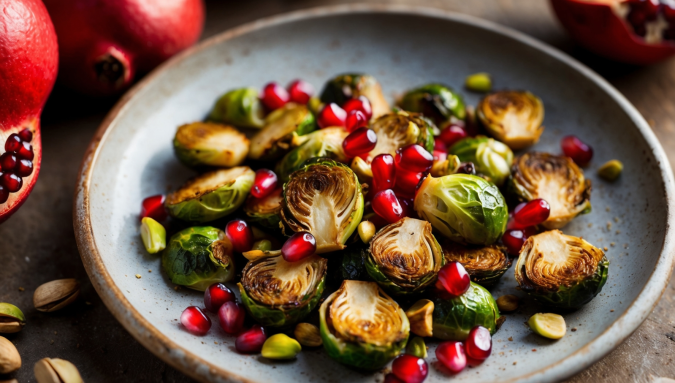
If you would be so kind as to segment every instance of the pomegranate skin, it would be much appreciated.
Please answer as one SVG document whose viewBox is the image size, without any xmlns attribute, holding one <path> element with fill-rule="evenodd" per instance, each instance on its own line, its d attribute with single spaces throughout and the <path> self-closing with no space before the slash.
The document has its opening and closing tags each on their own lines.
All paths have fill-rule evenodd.
<svg viewBox="0 0 675 383">
<path fill-rule="evenodd" d="M 44 0 L 45 4 L 52 18 L 58 36 L 61 69 L 59 81 L 80 92 L 92 95 L 110 95 L 120 93 L 131 85 L 135 74 L 147 72 L 180 51 L 194 44 L 202 33 L 204 19 L 204 6 L 202 0 Z"/>
</svg>

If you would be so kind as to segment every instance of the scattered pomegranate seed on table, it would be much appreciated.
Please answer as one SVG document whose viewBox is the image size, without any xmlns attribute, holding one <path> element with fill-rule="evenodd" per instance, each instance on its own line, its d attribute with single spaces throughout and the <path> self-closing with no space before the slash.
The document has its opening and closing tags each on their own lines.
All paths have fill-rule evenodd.
<svg viewBox="0 0 675 383">
<path fill-rule="evenodd" d="M 360 97 L 350 99 L 346 101 L 342 107 L 347 113 L 357 110 L 362 112 L 365 116 L 368 122 L 372 117 L 372 107 L 370 101 L 364 96 L 358 96 Z"/>
<path fill-rule="evenodd" d="M 578 165 L 583 167 L 587 165 L 591 160 L 593 156 L 593 151 L 592 147 L 588 145 L 583 142 L 575 136 L 571 135 L 564 137 L 561 141 L 561 147 L 565 155 L 569 157 Z"/>
<path fill-rule="evenodd" d="M 213 313 L 218 313 L 219 309 L 224 303 L 232 301 L 236 301 L 236 295 L 224 284 L 219 282 L 211 285 L 205 290 L 204 294 L 204 298 L 205 308 L 209 311 Z"/>
<path fill-rule="evenodd" d="M 247 222 L 241 219 L 236 219 L 226 223 L 225 232 L 228 238 L 232 243 L 234 251 L 242 253 L 251 250 L 254 242 L 252 231 Z"/>
<path fill-rule="evenodd" d="M 322 108 L 317 118 L 317 122 L 320 128 L 324 128 L 334 126 L 344 127 L 346 120 L 347 116 L 347 112 L 335 103 L 329 103 Z"/>
<path fill-rule="evenodd" d="M 550 215 L 550 206 L 548 202 L 541 198 L 537 198 L 524 204 L 520 204 L 513 210 L 513 218 L 519 224 L 526 227 L 529 226 L 534 226 L 542 223 L 547 220 Z"/>
<path fill-rule="evenodd" d="M 470 277 L 462 264 L 456 261 L 452 261 L 441 268 L 438 274 L 438 280 L 445 290 L 450 294 L 454 296 L 459 296 L 465 293 L 470 288 Z"/>
<path fill-rule="evenodd" d="M 243 327 L 245 316 L 245 311 L 242 305 L 235 301 L 228 301 L 223 304 L 218 311 L 219 322 L 222 329 L 227 333 L 233 335 L 240 333 Z"/>
<path fill-rule="evenodd" d="M 441 130 L 439 137 L 438 137 L 448 148 L 460 140 L 467 137 L 468 135 L 466 131 L 462 126 L 455 124 L 451 123 Z"/>
<path fill-rule="evenodd" d="M 467 356 L 473 359 L 482 361 L 486 359 L 490 356 L 492 348 L 492 342 L 490 332 L 488 329 L 482 326 L 476 326 L 471 329 L 467 338 L 465 341 L 465 351 Z"/>
<path fill-rule="evenodd" d="M 297 232 L 288 238 L 282 247 L 281 252 L 283 258 L 288 262 L 295 262 L 303 259 L 316 253 L 316 242 L 315 238 L 311 233 L 305 232 Z"/>
<path fill-rule="evenodd" d="M 430 153 L 419 144 L 413 144 L 403 148 L 399 148 L 396 152 L 395 161 L 397 168 L 406 170 L 412 172 L 425 172 L 430 170 L 433 163 L 433 155 Z"/>
<path fill-rule="evenodd" d="M 254 182 L 250 193 L 256 198 L 263 198 L 267 196 L 276 189 L 278 182 L 278 178 L 275 172 L 271 170 L 267 169 L 260 169 L 256 171 Z"/>
<path fill-rule="evenodd" d="M 314 93 L 314 87 L 309 83 L 305 81 L 301 80 L 296 80 L 289 85 L 288 92 L 290 97 L 290 101 L 300 104 L 307 104 Z"/>
<path fill-rule="evenodd" d="M 142 202 L 142 207 L 140 217 L 140 219 L 147 217 L 152 218 L 157 221 L 160 222 L 166 219 L 168 215 L 164 205 L 165 197 L 164 195 L 156 195 L 145 198 Z"/>
<path fill-rule="evenodd" d="M 290 99 L 289 93 L 285 89 L 275 82 L 271 82 L 264 87 L 261 98 L 262 103 L 270 110 L 275 110 L 280 108 L 284 106 Z"/>
<path fill-rule="evenodd" d="M 181 315 L 180 320 L 181 324 L 191 333 L 197 335 L 204 335 L 208 332 L 211 327 L 211 321 L 209 317 L 204 313 L 202 309 L 196 306 L 191 306 L 186 308 Z"/>
<path fill-rule="evenodd" d="M 373 160 L 371 164 L 371 169 L 373 173 L 373 187 L 375 192 L 387 189 L 394 189 L 396 178 L 396 171 L 394 163 L 394 157 L 389 154 L 378 154 Z"/>
<path fill-rule="evenodd" d="M 375 194 L 371 202 L 372 207 L 375 213 L 389 223 L 395 223 L 403 217 L 403 210 L 393 190 L 389 189 L 385 189 Z"/>
<path fill-rule="evenodd" d="M 420 383 L 424 381 L 428 374 L 428 364 L 424 359 L 412 355 L 402 354 L 395 359 L 392 364 L 392 373 L 404 382 L 407 383 Z"/>
<path fill-rule="evenodd" d="M 349 157 L 353 157 L 367 153 L 374 149 L 377 143 L 377 134 L 371 129 L 364 127 L 362 127 L 355 130 L 344 139 L 342 144 L 345 154 Z"/>
<path fill-rule="evenodd" d="M 446 341 L 438 345 L 435 352 L 437 358 L 446 368 L 455 373 L 461 372 L 467 366 L 467 359 L 463 343 L 462 342 L 456 341 Z"/>
<path fill-rule="evenodd" d="M 267 337 L 265 333 L 264 328 L 257 324 L 254 325 L 248 330 L 242 333 L 236 338 L 235 345 L 237 352 L 245 354 L 251 354 L 260 353 L 263 345 Z"/>
<path fill-rule="evenodd" d="M 368 120 L 363 112 L 359 110 L 353 110 L 348 113 L 345 123 L 345 129 L 350 133 L 359 128 L 363 127 L 367 127 L 368 123 Z"/>
</svg>

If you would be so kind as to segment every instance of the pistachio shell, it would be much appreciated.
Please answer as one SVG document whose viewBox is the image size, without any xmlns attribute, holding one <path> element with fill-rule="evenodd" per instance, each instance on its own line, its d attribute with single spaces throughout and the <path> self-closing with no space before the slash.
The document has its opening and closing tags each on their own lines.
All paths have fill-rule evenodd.
<svg viewBox="0 0 675 383">
<path fill-rule="evenodd" d="M 406 354 L 412 355 L 421 358 L 427 358 L 427 348 L 425 344 L 424 339 L 420 337 L 413 337 L 408 343 L 406 347 Z"/>
<path fill-rule="evenodd" d="M 405 313 L 410 323 L 410 329 L 415 334 L 422 337 L 429 337 L 433 336 L 433 319 L 434 303 L 427 299 L 421 299 L 408 309 Z"/>
<path fill-rule="evenodd" d="M 548 313 L 536 313 L 527 322 L 530 328 L 537 334 L 550 339 L 560 339 L 566 334 L 566 326 L 564 318 L 558 314 Z"/>
<path fill-rule="evenodd" d="M 20 309 L 14 305 L 7 303 L 0 303 L 0 333 L 15 333 L 19 331 L 23 328 L 26 323 L 24 315 Z"/>
<path fill-rule="evenodd" d="M 0 374 L 5 374 L 10 373 L 17 370 L 21 367 L 21 359 L 17 349 L 10 341 L 3 337 L 0 337 Z"/>
<path fill-rule="evenodd" d="M 477 73 L 468 76 L 465 81 L 465 85 L 467 89 L 474 91 L 481 92 L 489 92 L 492 87 L 492 82 L 489 73 Z"/>
<path fill-rule="evenodd" d="M 372 170 L 369 164 L 360 157 L 356 156 L 352 161 L 350 166 L 352 170 L 357 176 L 360 182 L 365 183 L 369 183 L 373 180 L 373 175 Z"/>
<path fill-rule="evenodd" d="M 359 225 L 357 229 L 359 236 L 363 242 L 363 243 L 368 244 L 374 235 L 376 230 L 375 226 L 372 222 L 368 221 L 362 221 Z"/>
<path fill-rule="evenodd" d="M 618 160 L 610 160 L 601 166 L 598 170 L 598 175 L 602 178 L 608 181 L 613 181 L 617 179 L 621 174 L 623 170 L 623 164 Z"/>
<path fill-rule="evenodd" d="M 38 383 L 84 383 L 77 368 L 70 362 L 62 359 L 54 358 L 44 358 L 37 362 L 34 368 L 34 373 Z"/>
<path fill-rule="evenodd" d="M 276 359 L 281 360 L 294 359 L 301 350 L 302 348 L 299 342 L 280 332 L 268 338 L 263 345 L 261 353 L 263 357 L 270 359 Z"/>
<path fill-rule="evenodd" d="M 73 278 L 67 279 L 55 280 L 44 284 L 38 287 L 35 292 L 33 298 L 34 305 L 37 310 L 45 312 L 52 312 L 63 308 L 75 301 L 75 299 L 79 296 L 80 288 L 79 283 Z"/>
<path fill-rule="evenodd" d="M 297 340 L 302 346 L 311 347 L 316 347 L 321 346 L 323 342 L 318 327 L 309 323 L 298 323 L 295 328 L 294 335 Z"/>
<path fill-rule="evenodd" d="M 143 243 L 147 252 L 151 254 L 155 254 L 165 249 L 166 247 L 166 230 L 159 222 L 149 217 L 143 217 L 140 230 Z"/>
<path fill-rule="evenodd" d="M 508 295 L 504 295 L 499 297 L 496 301 L 498 307 L 500 311 L 509 312 L 514 311 L 518 309 L 519 301 L 518 297 L 509 293 Z"/>
</svg>

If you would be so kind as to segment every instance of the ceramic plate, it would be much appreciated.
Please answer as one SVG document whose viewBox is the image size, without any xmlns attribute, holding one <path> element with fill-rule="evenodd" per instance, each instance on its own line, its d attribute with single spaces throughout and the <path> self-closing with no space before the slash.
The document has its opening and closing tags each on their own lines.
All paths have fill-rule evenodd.
<svg viewBox="0 0 675 383">
<path fill-rule="evenodd" d="M 272 363 L 257 356 L 243 356 L 234 352 L 234 337 L 225 336 L 216 324 L 207 336 L 196 337 L 183 330 L 177 321 L 184 307 L 203 304 L 202 294 L 184 289 L 176 292 L 160 269 L 159 257 L 146 254 L 140 240 L 138 215 L 142 198 L 174 189 L 192 174 L 174 158 L 171 142 L 177 126 L 204 118 L 218 96 L 231 88 L 246 86 L 260 87 L 272 80 L 285 84 L 299 76 L 319 87 L 330 77 L 345 72 L 366 72 L 378 77 L 390 102 L 405 89 L 429 82 L 443 82 L 462 90 L 464 76 L 480 71 L 492 73 L 497 88 L 527 89 L 540 96 L 546 105 L 545 134 L 533 149 L 559 153 L 559 141 L 565 134 L 576 134 L 595 147 L 594 161 L 585 174 L 593 181 L 593 213 L 575 219 L 564 232 L 581 236 L 597 246 L 608 248 L 609 278 L 601 294 L 581 310 L 567 315 L 568 334 L 560 341 L 549 341 L 533 334 L 523 324 L 538 307 L 526 298 L 523 309 L 510 316 L 494 337 L 493 355 L 479 367 L 471 368 L 452 378 L 456 382 L 530 381 L 535 382 L 560 380 L 584 369 L 618 345 L 647 317 L 667 284 L 673 262 L 672 214 L 673 180 L 665 154 L 646 122 L 626 99 L 600 77 L 565 54 L 510 29 L 471 17 L 427 9 L 353 5 L 307 10 L 266 19 L 225 32 L 176 57 L 152 73 L 122 98 L 100 127 L 84 159 L 75 199 L 75 226 L 80 252 L 90 277 L 104 303 L 131 334 L 156 355 L 197 380 L 212 382 L 297 382 L 381 382 L 382 372 L 371 374 L 355 372 L 330 360 L 322 350 L 304 350 L 294 362 Z M 598 179 L 595 171 L 602 162 L 619 157 L 626 167 L 619 181 L 610 184 Z M 494 296 L 517 292 L 512 268 L 493 291 Z M 445 381 L 448 377 L 439 370 L 431 342 L 429 383 Z M 476 104 L 480 95 L 464 92 L 469 104 Z"/>
</svg>

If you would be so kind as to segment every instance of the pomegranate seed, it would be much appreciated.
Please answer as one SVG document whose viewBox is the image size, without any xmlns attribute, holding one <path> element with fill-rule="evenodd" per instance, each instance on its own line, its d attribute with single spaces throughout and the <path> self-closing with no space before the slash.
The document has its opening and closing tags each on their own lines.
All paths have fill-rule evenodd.
<svg viewBox="0 0 675 383">
<path fill-rule="evenodd" d="M 548 202 L 543 199 L 539 198 L 531 201 L 525 204 L 521 204 L 517 206 L 513 213 L 513 217 L 519 224 L 527 227 L 537 225 L 547 220 L 550 214 L 550 206 Z"/>
<path fill-rule="evenodd" d="M 424 359 L 412 355 L 404 354 L 395 359 L 392 364 L 392 372 L 405 383 L 420 383 L 424 381 L 428 374 L 428 364 Z"/>
<path fill-rule="evenodd" d="M 224 284 L 219 282 L 211 285 L 205 290 L 204 297 L 204 301 L 206 309 L 211 312 L 217 313 L 219 309 L 224 303 L 237 300 L 235 294 Z"/>
<path fill-rule="evenodd" d="M 425 174 L 421 172 L 413 172 L 405 170 L 398 168 L 396 175 L 396 186 L 395 190 L 402 193 L 406 195 L 414 195 L 419 185 Z"/>
<path fill-rule="evenodd" d="M 374 130 L 363 127 L 355 130 L 344 139 L 342 144 L 345 154 L 349 157 L 354 157 L 369 152 L 374 149 L 377 143 L 377 135 Z"/>
<path fill-rule="evenodd" d="M 413 218 L 417 216 L 416 215 L 414 211 L 414 195 L 413 195 L 409 197 L 405 196 L 397 196 L 397 199 L 402 208 L 402 216 L 405 217 L 409 217 Z"/>
<path fill-rule="evenodd" d="M 263 328 L 259 325 L 253 325 L 250 329 L 244 332 L 237 337 L 235 343 L 235 347 L 237 352 L 245 354 L 252 354 L 260 352 L 265 341 L 267 337 Z"/>
<path fill-rule="evenodd" d="M 24 129 L 20 132 L 18 134 L 22 141 L 27 142 L 31 142 L 33 137 L 33 135 L 32 131 L 28 128 L 27 128 L 25 129 Z"/>
<path fill-rule="evenodd" d="M 5 151 L 8 152 L 16 152 L 20 148 L 22 141 L 19 135 L 15 133 L 12 133 L 8 138 L 5 143 Z"/>
<path fill-rule="evenodd" d="M 468 135 L 464 127 L 456 124 L 451 123 L 441 130 L 441 132 L 438 138 L 442 141 L 449 147 L 450 147 L 460 140 L 467 137 Z"/>
<path fill-rule="evenodd" d="M 287 239 L 282 247 L 281 252 L 284 259 L 288 262 L 296 262 L 316 253 L 316 242 L 315 238 L 311 233 L 305 232 L 297 232 Z"/>
<path fill-rule="evenodd" d="M 502 243 L 507 247 L 508 253 L 515 256 L 519 254 L 522 247 L 524 243 L 528 237 L 525 229 L 512 229 L 505 232 L 502 237 Z"/>
<path fill-rule="evenodd" d="M 357 98 L 353 98 L 346 101 L 342 107 L 346 112 L 350 112 L 356 110 L 361 111 L 365 116 L 368 122 L 372 117 L 372 107 L 370 101 L 364 96 L 360 96 Z"/>
<path fill-rule="evenodd" d="M 348 132 L 352 132 L 357 129 L 363 127 L 367 127 L 368 121 L 364 113 L 359 110 L 355 110 L 348 112 L 346 120 L 345 127 Z"/>
<path fill-rule="evenodd" d="M 435 352 L 438 360 L 448 369 L 455 373 L 461 372 L 467 366 L 467 360 L 463 343 L 462 342 L 456 341 L 446 341 L 438 345 Z"/>
<path fill-rule="evenodd" d="M 141 211 L 140 218 L 149 217 L 154 219 L 160 222 L 166 219 L 168 215 L 164 205 L 165 197 L 164 195 L 157 195 L 145 198 L 142 202 L 142 207 Z"/>
<path fill-rule="evenodd" d="M 392 373 L 389 373 L 385 375 L 383 383 L 407 383 L 397 377 L 396 375 Z"/>
<path fill-rule="evenodd" d="M 421 146 L 422 145 L 414 144 L 403 148 L 399 148 L 396 152 L 395 161 L 397 168 L 404 169 L 413 172 L 425 172 L 429 170 L 433 163 L 433 155 Z"/>
<path fill-rule="evenodd" d="M 5 187 L 8 192 L 12 193 L 17 192 L 21 189 L 23 182 L 22 178 L 13 173 L 3 172 L 5 173 L 0 173 L 0 184 Z"/>
<path fill-rule="evenodd" d="M 254 182 L 253 186 L 251 190 L 251 194 L 256 198 L 263 198 L 269 195 L 273 191 L 275 190 L 278 183 L 278 179 L 276 174 L 272 170 L 266 169 L 259 169 L 256 173 Z"/>
<path fill-rule="evenodd" d="M 434 143 L 434 151 L 447 152 L 447 145 L 439 138 L 435 138 Z"/>
<path fill-rule="evenodd" d="M 509 217 L 506 228 L 507 230 L 514 229 L 521 230 L 527 227 L 517 222 L 513 216 L 513 212 L 509 212 Z M 526 203 L 522 203 L 515 207 L 518 209 L 518 207 L 522 205 L 524 206 L 525 204 Z"/>
<path fill-rule="evenodd" d="M 4 187 L 5 186 L 0 185 L 0 204 L 4 203 L 8 200 L 10 192 Z"/>
<path fill-rule="evenodd" d="M 378 154 L 373 160 L 371 164 L 371 169 L 373 173 L 373 186 L 375 191 L 379 191 L 387 189 L 393 189 L 396 178 L 396 172 L 393 155 L 387 154 Z"/>
<path fill-rule="evenodd" d="M 227 223 L 225 229 L 225 233 L 232 243 L 234 251 L 242 253 L 251 250 L 254 240 L 252 230 L 244 220 L 240 219 L 236 219 Z"/>
<path fill-rule="evenodd" d="M 219 322 L 223 330 L 227 333 L 233 335 L 239 333 L 242 329 L 245 317 L 245 312 L 243 307 L 238 303 L 234 301 L 228 301 L 223 304 L 218 311 Z"/>
<path fill-rule="evenodd" d="M 485 360 L 491 355 L 492 344 L 490 332 L 488 329 L 479 325 L 474 327 L 473 327 L 469 333 L 468 337 L 465 341 L 465 347 L 466 355 L 471 358 L 477 360 Z"/>
<path fill-rule="evenodd" d="M 340 126 L 344 128 L 347 116 L 347 112 L 336 104 L 334 103 L 329 103 L 320 111 L 317 120 L 317 122 L 320 128 L 324 128 L 334 126 Z"/>
<path fill-rule="evenodd" d="M 384 219 L 389 223 L 395 223 L 403 217 L 403 209 L 394 192 L 390 189 L 386 189 L 378 192 L 373 197 L 371 204 L 375 213 Z"/>
<path fill-rule="evenodd" d="M 663 14 L 667 21 L 671 22 L 671 27 L 672 29 L 672 24 L 675 20 L 675 3 L 670 2 L 672 3 L 664 3 L 663 6 Z"/>
<path fill-rule="evenodd" d="M 31 175 L 33 170 L 33 163 L 30 161 L 25 159 L 21 159 L 16 166 L 14 170 L 14 171 L 18 176 L 23 177 L 27 177 Z"/>
<path fill-rule="evenodd" d="M 471 162 L 467 162 L 465 163 L 461 163 L 458 169 L 457 168 L 457 173 L 464 174 L 475 175 L 476 173 L 475 167 L 473 163 Z"/>
<path fill-rule="evenodd" d="M 22 159 L 26 159 L 32 161 L 34 157 L 34 154 L 33 149 L 31 144 L 27 142 L 21 142 L 21 144 L 19 148 L 16 152 L 17 157 Z"/>
<path fill-rule="evenodd" d="M 271 82 L 264 87 L 262 94 L 261 100 L 264 105 L 270 110 L 275 110 L 280 108 L 284 106 L 290 99 L 289 93 L 285 89 L 275 82 Z"/>
<path fill-rule="evenodd" d="M 561 146 L 564 154 L 572 159 L 576 164 L 580 166 L 584 166 L 588 164 L 591 160 L 593 155 L 593 149 L 588 145 L 584 143 L 578 138 L 575 136 L 571 135 L 563 138 L 561 142 Z"/>
<path fill-rule="evenodd" d="M 181 324 L 185 327 L 187 331 L 193 334 L 198 335 L 204 335 L 208 332 L 211 327 L 211 321 L 209 317 L 204 313 L 202 309 L 196 306 L 191 306 L 186 308 L 181 315 L 180 320 Z"/>
<path fill-rule="evenodd" d="M 15 169 L 16 165 L 17 165 L 18 161 L 17 157 L 13 154 L 9 152 L 7 152 L 1 155 L 0 156 L 0 169 L 1 169 L 6 172 L 10 172 Z"/>
<path fill-rule="evenodd" d="M 290 101 L 300 104 L 307 104 L 314 93 L 314 87 L 309 83 L 305 81 L 301 80 L 296 80 L 289 85 L 288 92 L 290 96 Z"/>
<path fill-rule="evenodd" d="M 464 267 L 458 261 L 452 261 L 441 268 L 438 274 L 438 279 L 445 290 L 450 294 L 454 296 L 459 296 L 465 293 L 470 288 L 470 278 Z"/>
</svg>

